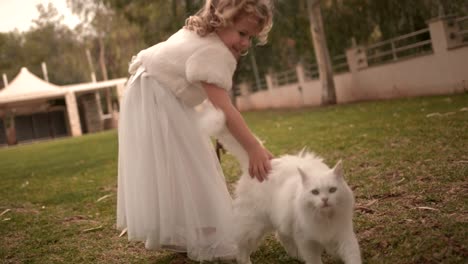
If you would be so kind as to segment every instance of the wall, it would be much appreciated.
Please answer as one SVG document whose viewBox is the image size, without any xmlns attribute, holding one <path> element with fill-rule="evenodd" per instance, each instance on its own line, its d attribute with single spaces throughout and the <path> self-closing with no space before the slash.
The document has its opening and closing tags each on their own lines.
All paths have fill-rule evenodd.
<svg viewBox="0 0 468 264">
<path fill-rule="evenodd" d="M 361 59 L 358 49 L 363 47 L 357 47 L 347 50 L 346 54 L 350 72 L 333 75 L 334 79 L 338 103 L 344 103 L 368 100 L 375 100 L 430 95 L 460 93 L 468 90 L 468 45 L 458 42 L 450 37 L 448 31 L 453 30 L 448 28 L 446 19 L 437 19 L 428 22 L 433 52 L 428 54 L 401 59 L 374 66 L 367 66 L 367 61 L 364 67 L 357 62 Z M 261 91 L 250 94 L 244 94 L 236 98 L 237 105 L 240 111 L 274 108 L 294 108 L 304 106 L 319 106 L 321 102 L 321 80 L 305 80 L 304 75 L 304 68 L 298 64 L 297 71 L 299 82 L 278 87 L 273 87 L 269 75 L 267 77 L 268 90 Z"/>
</svg>

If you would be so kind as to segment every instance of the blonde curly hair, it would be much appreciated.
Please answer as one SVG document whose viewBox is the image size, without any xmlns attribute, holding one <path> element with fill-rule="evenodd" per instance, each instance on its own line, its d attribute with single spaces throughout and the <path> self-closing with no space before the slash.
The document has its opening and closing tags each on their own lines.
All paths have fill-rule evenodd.
<svg viewBox="0 0 468 264">
<path fill-rule="evenodd" d="M 185 24 L 185 28 L 195 32 L 200 36 L 205 36 L 210 33 L 214 32 L 217 28 L 229 26 L 241 15 L 253 15 L 258 18 L 259 22 L 260 32 L 257 36 L 258 41 L 257 45 L 262 45 L 266 44 L 269 31 L 271 30 L 273 13 L 272 12 L 273 7 L 270 0 L 206 0 L 205 6 L 194 15 L 186 19 Z"/>
</svg>

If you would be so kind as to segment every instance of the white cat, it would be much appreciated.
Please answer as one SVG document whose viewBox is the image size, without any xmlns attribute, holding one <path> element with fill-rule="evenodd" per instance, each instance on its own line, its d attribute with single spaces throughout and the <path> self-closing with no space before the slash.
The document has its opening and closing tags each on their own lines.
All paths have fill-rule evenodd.
<svg viewBox="0 0 468 264">
<path fill-rule="evenodd" d="M 286 155 L 272 160 L 272 170 L 268 176 L 268 180 L 261 183 L 248 175 L 248 157 L 246 152 L 228 131 L 224 125 L 225 121 L 223 113 L 209 106 L 204 109 L 201 121 L 201 127 L 209 134 L 218 138 L 227 150 L 239 160 L 243 173 L 237 184 L 235 192 L 234 208 L 236 217 L 237 230 L 236 239 L 239 251 L 237 258 L 238 264 L 250 264 L 250 254 L 257 249 L 265 234 L 275 231 L 279 240 L 289 255 L 302 260 L 309 264 L 322 263 L 321 256 L 324 249 L 329 253 L 336 254 L 347 264 L 354 264 L 361 263 L 360 249 L 353 228 L 352 219 L 353 215 L 354 199 L 352 191 L 345 182 L 341 162 L 338 162 L 332 170 L 318 157 L 311 153 L 304 150 L 297 155 Z"/>
</svg>

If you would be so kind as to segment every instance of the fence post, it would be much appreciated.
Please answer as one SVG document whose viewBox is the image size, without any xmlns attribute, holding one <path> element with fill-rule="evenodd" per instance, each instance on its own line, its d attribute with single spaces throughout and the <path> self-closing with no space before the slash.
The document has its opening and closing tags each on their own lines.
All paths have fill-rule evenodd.
<svg viewBox="0 0 468 264">
<path fill-rule="evenodd" d="M 242 82 L 238 84 L 239 89 L 240 91 L 240 95 L 243 96 L 248 96 L 250 93 L 250 86 L 249 84 L 245 82 Z"/>
<path fill-rule="evenodd" d="M 302 63 L 301 62 L 296 65 L 296 70 L 297 78 L 299 85 L 303 86 L 303 85 L 305 82 L 305 76 L 304 67 Z"/>
<path fill-rule="evenodd" d="M 368 67 L 367 56 L 365 51 L 365 47 L 361 46 L 355 46 L 357 47 L 353 47 L 346 50 L 346 57 L 349 68 L 351 72 L 356 72 L 361 69 L 366 68 Z"/>
<path fill-rule="evenodd" d="M 360 99 L 356 95 L 357 92 L 359 92 L 359 70 L 363 68 L 367 67 L 367 59 L 365 55 L 365 49 L 362 47 L 354 46 L 351 48 L 347 49 L 345 53 L 347 62 L 349 67 L 349 71 L 351 75 L 351 84 L 349 87 L 349 91 L 345 92 L 350 95 L 345 97 L 348 97 L 343 101 L 354 101 Z M 359 61 L 360 59 L 363 60 L 360 66 Z M 362 52 L 357 52 L 359 48 Z"/>
<path fill-rule="evenodd" d="M 298 83 L 299 84 L 298 88 L 300 96 L 299 100 L 301 105 L 299 105 L 299 107 L 304 105 L 305 104 L 305 100 L 303 91 L 305 86 L 305 74 L 304 67 L 302 62 L 299 62 L 296 66 L 296 71 Z"/>
<path fill-rule="evenodd" d="M 460 44 L 459 38 L 457 38 L 457 33 L 459 29 L 454 17 L 450 16 L 452 17 L 436 18 L 428 21 L 429 29 L 434 53 L 445 53 L 448 49 L 456 47 Z"/>
<path fill-rule="evenodd" d="M 273 77 L 272 79 L 272 74 L 268 73 L 270 74 L 266 74 L 265 76 L 267 87 L 269 91 L 273 90 L 274 86 Z"/>
<path fill-rule="evenodd" d="M 391 44 L 392 54 L 393 60 L 397 60 L 397 57 L 395 45 L 394 41 L 392 39 Z"/>
</svg>

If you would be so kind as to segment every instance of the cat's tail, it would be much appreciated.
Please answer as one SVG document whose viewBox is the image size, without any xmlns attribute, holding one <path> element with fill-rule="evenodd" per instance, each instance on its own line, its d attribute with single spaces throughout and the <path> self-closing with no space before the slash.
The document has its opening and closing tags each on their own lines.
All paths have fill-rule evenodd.
<svg viewBox="0 0 468 264">
<path fill-rule="evenodd" d="M 224 113 L 220 110 L 215 108 L 211 103 L 205 103 L 200 110 L 199 124 L 202 131 L 206 134 L 213 137 L 217 138 L 226 150 L 236 157 L 241 167 L 243 172 L 247 172 L 249 164 L 249 158 L 247 153 L 242 146 L 232 135 L 229 131 L 226 126 L 226 122 Z"/>
</svg>

